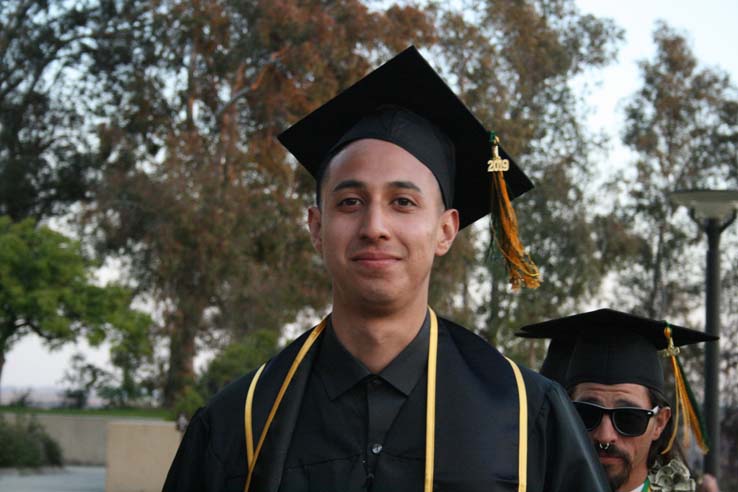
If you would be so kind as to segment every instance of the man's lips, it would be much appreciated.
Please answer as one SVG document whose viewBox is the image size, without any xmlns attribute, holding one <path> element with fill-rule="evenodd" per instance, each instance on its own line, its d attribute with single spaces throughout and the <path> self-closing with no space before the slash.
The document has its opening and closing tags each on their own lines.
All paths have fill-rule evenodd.
<svg viewBox="0 0 738 492">
<path fill-rule="evenodd" d="M 369 266 L 379 266 L 388 265 L 399 261 L 399 257 L 390 253 L 378 252 L 362 252 L 352 256 L 351 260 L 358 263 Z"/>
<path fill-rule="evenodd" d="M 599 452 L 598 455 L 599 459 L 602 464 L 610 464 L 622 462 L 624 461 L 622 457 L 602 452 Z"/>
</svg>

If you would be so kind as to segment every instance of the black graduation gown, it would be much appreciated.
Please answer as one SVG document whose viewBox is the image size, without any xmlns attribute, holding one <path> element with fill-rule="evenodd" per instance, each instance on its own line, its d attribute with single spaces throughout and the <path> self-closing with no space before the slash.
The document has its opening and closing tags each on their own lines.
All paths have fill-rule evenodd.
<svg viewBox="0 0 738 492">
<path fill-rule="evenodd" d="M 511 367 L 501 354 L 484 340 L 452 322 L 439 318 L 439 333 L 434 491 L 518 491 L 518 401 L 517 388 Z M 579 418 L 564 391 L 560 386 L 525 368 L 521 368 L 528 398 L 528 492 L 583 491 L 603 492 L 609 490 L 601 467 Z M 247 473 L 244 431 L 244 403 L 253 372 L 227 386 L 193 417 L 170 469 L 164 487 L 164 492 L 242 492 Z M 337 459 L 334 467 L 328 461 L 304 474 L 306 483 L 291 476 L 283 483 L 285 462 L 300 409 L 303 395 L 316 353 L 314 345 L 296 373 L 273 422 L 255 467 L 250 488 L 252 492 L 304 491 L 349 492 L 341 482 L 341 471 L 351 469 Z M 423 483 L 425 419 L 425 376 L 409 397 L 389 431 L 374 473 L 373 491 L 397 490 L 422 492 Z M 254 434 L 257 439 L 281 384 L 304 339 L 306 334 L 281 351 L 267 366 L 256 387 L 253 410 Z"/>
</svg>

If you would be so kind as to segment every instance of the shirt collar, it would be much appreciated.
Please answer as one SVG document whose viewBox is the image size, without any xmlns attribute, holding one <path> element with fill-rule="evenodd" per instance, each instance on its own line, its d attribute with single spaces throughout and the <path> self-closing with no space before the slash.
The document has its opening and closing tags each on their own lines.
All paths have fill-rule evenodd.
<svg viewBox="0 0 738 492">
<path fill-rule="evenodd" d="M 429 316 L 427 313 L 424 322 L 415 338 L 405 348 L 379 375 L 382 378 L 404 394 L 408 396 L 417 383 L 426 368 L 430 335 L 429 323 Z"/>
<path fill-rule="evenodd" d="M 645 482 L 645 481 L 639 485 L 632 490 L 631 492 L 642 492 L 644 488 Z"/>
<path fill-rule="evenodd" d="M 333 400 L 372 374 L 361 362 L 348 352 L 338 339 L 333 328 L 331 319 L 329 319 L 323 338 L 316 362 L 316 368 L 319 372 L 325 385 L 328 396 Z M 425 319 L 417 335 L 403 350 L 378 376 L 407 396 L 416 385 L 426 367 L 428 346 L 430 336 L 429 323 L 429 317 L 427 313 Z"/>
</svg>

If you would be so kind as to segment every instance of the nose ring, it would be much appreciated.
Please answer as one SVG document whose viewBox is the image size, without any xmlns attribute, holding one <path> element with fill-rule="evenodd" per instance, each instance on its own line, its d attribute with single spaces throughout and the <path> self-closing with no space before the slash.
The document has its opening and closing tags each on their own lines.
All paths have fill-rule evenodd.
<svg viewBox="0 0 738 492">
<path fill-rule="evenodd" d="M 611 444 L 610 442 L 606 443 L 598 442 L 598 445 L 599 449 L 604 451 L 608 450 Z"/>
</svg>

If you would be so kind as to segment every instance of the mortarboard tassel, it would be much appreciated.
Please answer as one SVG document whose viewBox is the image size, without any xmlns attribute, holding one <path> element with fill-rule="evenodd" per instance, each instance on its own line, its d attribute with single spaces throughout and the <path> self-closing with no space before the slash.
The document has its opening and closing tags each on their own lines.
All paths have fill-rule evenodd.
<svg viewBox="0 0 738 492">
<path fill-rule="evenodd" d="M 696 400 L 685 376 L 682 366 L 676 356 L 680 351 L 674 344 L 671 334 L 671 329 L 667 324 L 664 333 L 668 341 L 668 347 L 662 353 L 669 358 L 673 369 L 675 385 L 675 404 L 674 427 L 666 448 L 661 454 L 667 453 L 672 447 L 678 431 L 680 414 L 682 417 L 683 439 L 682 445 L 687 448 L 691 442 L 691 434 L 694 434 L 697 445 L 703 454 L 707 453 L 709 449 L 706 437 L 705 425 L 699 413 Z"/>
<path fill-rule="evenodd" d="M 517 290 L 524 286 L 528 288 L 537 288 L 540 284 L 540 274 L 538 268 L 526 252 L 519 238 L 517 219 L 509 197 L 503 173 L 509 169 L 509 160 L 500 158 L 499 151 L 499 139 L 494 132 L 490 132 L 490 141 L 492 145 L 492 156 L 488 163 L 488 170 L 492 175 L 492 185 L 491 202 L 492 219 L 490 226 L 492 236 L 499 250 L 505 258 L 505 263 L 513 290 Z"/>
</svg>

